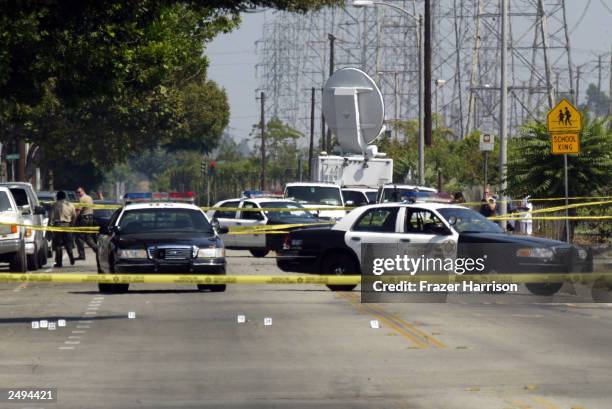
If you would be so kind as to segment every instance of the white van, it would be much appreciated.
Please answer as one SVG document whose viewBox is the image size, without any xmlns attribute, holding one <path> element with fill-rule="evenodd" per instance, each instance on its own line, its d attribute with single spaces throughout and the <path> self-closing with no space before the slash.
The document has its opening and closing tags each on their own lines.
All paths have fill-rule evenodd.
<svg viewBox="0 0 612 409">
<path fill-rule="evenodd" d="M 17 205 L 11 192 L 8 187 L 0 186 L 0 262 L 6 262 L 10 264 L 10 272 L 26 272 L 27 266 L 25 238 L 26 230 L 23 226 L 24 222 L 21 209 Z"/>
</svg>

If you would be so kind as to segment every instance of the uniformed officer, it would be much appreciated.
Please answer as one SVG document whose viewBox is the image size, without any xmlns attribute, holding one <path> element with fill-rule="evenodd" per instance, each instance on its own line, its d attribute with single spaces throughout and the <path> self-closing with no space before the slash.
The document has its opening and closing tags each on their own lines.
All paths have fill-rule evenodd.
<svg viewBox="0 0 612 409">
<path fill-rule="evenodd" d="M 51 221 L 53 226 L 60 227 L 70 227 L 76 218 L 75 208 L 70 202 L 66 201 L 66 193 L 63 191 L 58 191 L 56 195 L 56 201 L 51 211 Z M 63 259 L 62 247 L 65 247 L 71 264 L 74 265 L 75 261 L 73 254 L 73 243 L 72 234 L 67 232 L 53 232 L 52 245 L 55 252 L 55 263 L 54 267 L 62 267 L 62 257 Z"/>
<path fill-rule="evenodd" d="M 77 211 L 76 225 L 80 227 L 89 226 L 94 226 L 93 213 L 93 200 L 91 196 L 87 195 L 83 187 L 77 187 L 77 193 L 79 196 L 79 202 L 81 206 Z M 97 246 L 91 234 L 84 233 L 76 235 L 76 243 L 78 254 L 77 260 L 85 260 L 85 249 L 84 242 L 95 252 L 97 252 Z"/>
</svg>

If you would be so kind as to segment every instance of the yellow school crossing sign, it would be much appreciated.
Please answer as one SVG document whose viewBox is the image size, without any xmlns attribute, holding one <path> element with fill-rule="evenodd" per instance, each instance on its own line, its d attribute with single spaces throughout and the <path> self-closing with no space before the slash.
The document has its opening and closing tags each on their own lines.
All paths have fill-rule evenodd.
<svg viewBox="0 0 612 409">
<path fill-rule="evenodd" d="M 563 98 L 547 115 L 547 123 L 548 131 L 551 136 L 551 146 L 552 154 L 557 154 L 580 153 L 579 135 L 582 127 L 582 115 L 567 99 Z"/>
</svg>

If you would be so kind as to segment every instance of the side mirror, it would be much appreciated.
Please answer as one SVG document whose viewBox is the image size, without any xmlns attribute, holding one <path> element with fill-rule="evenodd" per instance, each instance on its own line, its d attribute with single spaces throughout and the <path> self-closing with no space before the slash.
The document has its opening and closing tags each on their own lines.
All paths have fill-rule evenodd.
<svg viewBox="0 0 612 409">
<path fill-rule="evenodd" d="M 24 215 L 32 214 L 31 213 L 31 209 L 29 205 L 22 205 L 24 206 L 20 206 L 21 213 Z"/>
<path fill-rule="evenodd" d="M 110 226 L 106 225 L 108 226 L 104 229 L 107 231 L 107 234 L 112 234 L 119 233 L 121 229 L 120 226 Z M 101 225 L 100 232 L 102 232 L 103 228 Z"/>
<path fill-rule="evenodd" d="M 34 214 L 37 215 L 45 215 L 46 213 L 46 209 L 42 206 L 35 206 L 34 210 Z"/>
</svg>

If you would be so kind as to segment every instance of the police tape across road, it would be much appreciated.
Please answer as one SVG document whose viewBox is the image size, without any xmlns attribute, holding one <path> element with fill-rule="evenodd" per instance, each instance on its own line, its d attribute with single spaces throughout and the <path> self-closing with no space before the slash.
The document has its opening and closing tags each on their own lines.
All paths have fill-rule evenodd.
<svg viewBox="0 0 612 409">
<path fill-rule="evenodd" d="M 147 275 L 131 274 L 102 274 L 68 273 L 46 274 L 0 273 L 0 282 L 31 282 L 76 284 L 81 283 L 132 284 L 253 284 L 258 285 L 281 284 L 301 285 L 306 284 L 335 285 L 356 285 L 362 283 L 362 276 L 358 275 L 234 275 L 152 274 Z M 366 276 L 367 281 L 381 281 L 385 283 L 397 283 L 426 281 L 432 283 L 454 283 L 461 282 L 525 284 L 530 283 L 559 283 L 563 282 L 584 283 L 590 283 L 594 282 L 603 283 L 612 291 L 612 273 L 574 273 L 558 274 L 526 273 L 518 274 L 449 275 L 444 274 L 380 276 Z"/>
</svg>

